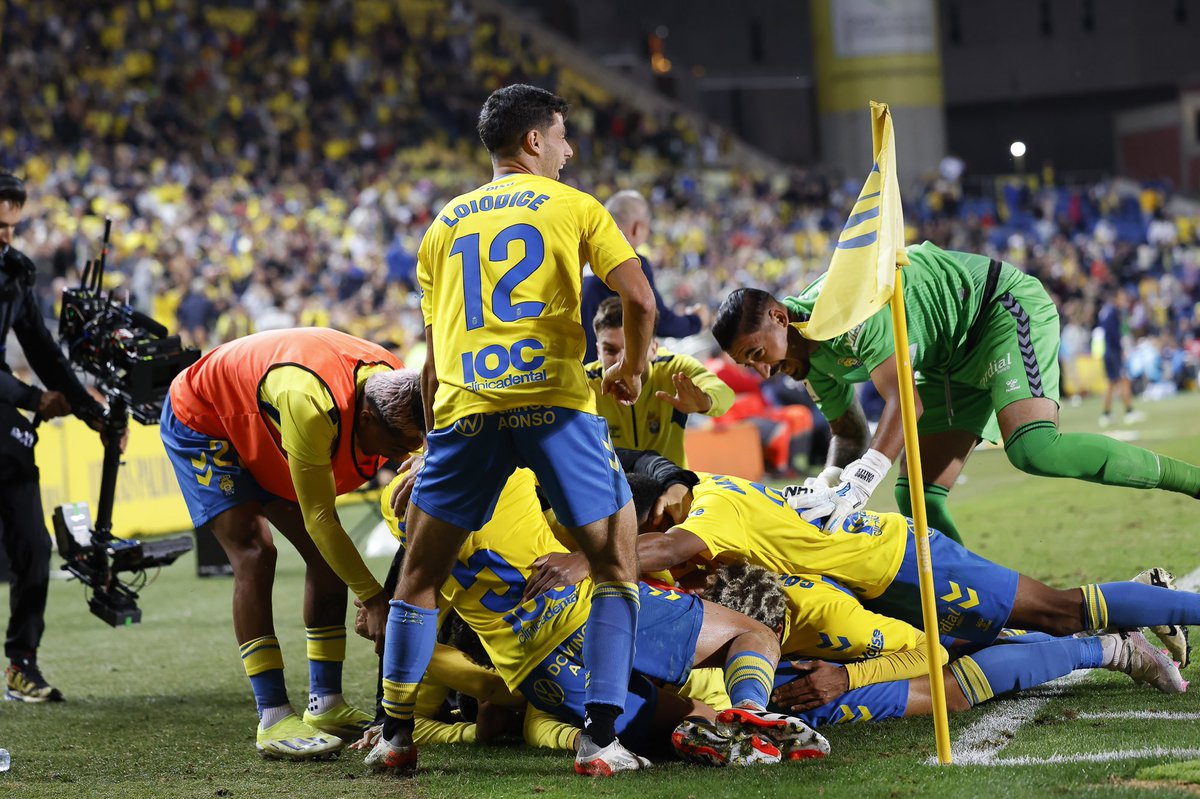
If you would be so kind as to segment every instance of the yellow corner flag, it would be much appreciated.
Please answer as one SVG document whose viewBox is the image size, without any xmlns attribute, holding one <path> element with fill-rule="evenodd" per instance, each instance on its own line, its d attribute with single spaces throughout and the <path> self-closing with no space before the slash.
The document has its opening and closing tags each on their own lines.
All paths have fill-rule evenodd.
<svg viewBox="0 0 1200 799">
<path fill-rule="evenodd" d="M 892 297 L 896 266 L 908 264 L 904 241 L 904 223 L 895 165 L 895 147 L 891 116 L 887 105 L 871 101 L 870 106 L 872 118 L 873 166 L 839 238 L 824 283 L 809 320 L 797 326 L 805 337 L 815 340 L 829 340 L 848 331 L 884 307 Z"/>
</svg>

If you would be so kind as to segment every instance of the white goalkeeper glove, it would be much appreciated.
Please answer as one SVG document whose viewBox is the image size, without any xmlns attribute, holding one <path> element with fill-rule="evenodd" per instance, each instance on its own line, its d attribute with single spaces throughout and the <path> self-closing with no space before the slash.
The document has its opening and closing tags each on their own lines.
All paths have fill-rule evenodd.
<svg viewBox="0 0 1200 799">
<path fill-rule="evenodd" d="M 780 492 L 791 508 L 798 510 L 810 507 L 813 498 L 835 487 L 841 482 L 842 467 L 831 466 L 825 468 L 821 473 L 814 477 L 808 477 L 802 483 L 785 486 Z"/>
<path fill-rule="evenodd" d="M 847 465 L 840 475 L 843 479 L 835 487 L 823 487 L 818 484 L 830 469 L 817 478 L 810 478 L 788 500 L 790 506 L 800 512 L 803 520 L 812 523 L 824 519 L 822 529 L 828 533 L 843 529 L 853 516 L 864 507 L 874 490 L 892 465 L 892 461 L 878 451 L 870 449 L 859 459 Z"/>
</svg>

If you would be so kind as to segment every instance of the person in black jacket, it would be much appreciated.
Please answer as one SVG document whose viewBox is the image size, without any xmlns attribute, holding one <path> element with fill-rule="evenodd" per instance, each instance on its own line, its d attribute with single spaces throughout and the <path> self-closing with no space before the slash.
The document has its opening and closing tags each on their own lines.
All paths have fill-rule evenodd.
<svg viewBox="0 0 1200 799">
<path fill-rule="evenodd" d="M 4 651 L 11 664 L 6 671 L 6 698 L 29 702 L 62 701 L 62 692 L 48 684 L 37 665 L 37 652 L 44 630 L 44 612 L 47 599 L 51 542 L 44 521 L 38 473 L 32 452 L 36 437 L 33 426 L 21 410 L 33 412 L 42 420 L 73 413 L 97 429 L 103 424 L 104 407 L 87 393 L 43 322 L 34 291 L 35 266 L 27 256 L 12 247 L 14 233 L 21 220 L 26 199 L 25 183 L 10 173 L 0 172 L 0 534 L 13 574 L 10 590 L 10 613 Z M 14 331 L 28 361 L 48 390 L 28 385 L 12 374 L 5 352 L 9 331 Z"/>
<path fill-rule="evenodd" d="M 667 307 L 655 284 L 650 262 L 639 253 L 642 270 L 651 286 L 658 312 L 655 335 L 661 338 L 681 338 L 697 334 L 708 325 L 711 315 L 708 307 L 702 304 L 691 305 L 684 314 L 677 314 Z M 641 194 L 633 190 L 623 190 L 613 195 L 605 206 L 631 246 L 636 250 L 649 238 L 651 221 L 649 204 Z M 586 337 L 586 348 L 583 363 L 590 363 L 598 358 L 596 336 L 592 322 L 601 303 L 609 297 L 618 295 L 594 274 L 587 273 L 583 280 L 581 292 L 581 321 Z"/>
</svg>

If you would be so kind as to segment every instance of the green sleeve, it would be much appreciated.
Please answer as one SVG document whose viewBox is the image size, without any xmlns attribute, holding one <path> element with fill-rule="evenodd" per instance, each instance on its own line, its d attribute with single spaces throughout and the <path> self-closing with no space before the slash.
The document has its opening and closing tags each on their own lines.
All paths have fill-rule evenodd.
<svg viewBox="0 0 1200 799">
<path fill-rule="evenodd" d="M 803 382 L 818 409 L 827 420 L 833 420 L 841 417 L 853 404 L 855 396 L 853 385 L 836 381 L 833 377 L 824 373 L 812 370 Z"/>
</svg>

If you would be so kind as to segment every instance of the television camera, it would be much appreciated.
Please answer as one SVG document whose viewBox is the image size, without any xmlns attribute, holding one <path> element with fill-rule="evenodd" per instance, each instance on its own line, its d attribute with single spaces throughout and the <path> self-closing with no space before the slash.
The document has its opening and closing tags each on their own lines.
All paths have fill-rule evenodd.
<svg viewBox="0 0 1200 799">
<path fill-rule="evenodd" d="M 66 570 L 91 589 L 90 611 L 114 627 L 140 622 L 137 591 L 146 581 L 146 569 L 170 564 L 193 547 L 189 534 L 151 542 L 113 537 L 112 514 L 123 440 L 131 417 L 145 425 L 156 424 L 173 377 L 199 359 L 200 350 L 182 345 L 179 336 L 168 336 L 166 327 L 102 290 L 112 221 L 106 218 L 100 258 L 85 263 L 79 287 L 64 289 L 58 335 L 72 365 L 95 377 L 95 384 L 109 404 L 102 422 L 104 451 L 98 507 L 94 526 L 86 502 L 57 506 L 53 514 L 56 542 Z M 118 577 L 123 571 L 134 573 L 128 583 Z"/>
</svg>

